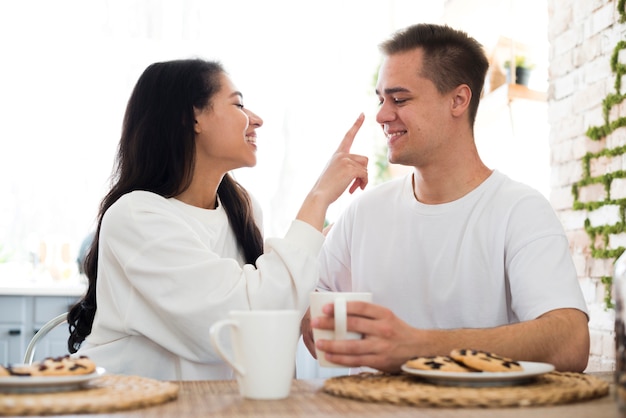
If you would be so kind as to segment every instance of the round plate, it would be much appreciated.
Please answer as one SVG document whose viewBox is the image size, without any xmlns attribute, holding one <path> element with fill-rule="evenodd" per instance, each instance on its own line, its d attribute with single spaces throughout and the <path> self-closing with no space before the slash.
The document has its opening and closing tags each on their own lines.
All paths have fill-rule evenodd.
<svg viewBox="0 0 626 418">
<path fill-rule="evenodd" d="M 89 374 L 61 376 L 18 376 L 0 377 L 0 392 L 7 393 L 39 393 L 56 392 L 76 390 L 81 388 L 90 381 L 105 374 L 105 369 L 101 367 L 97 367 L 95 372 Z"/>
<path fill-rule="evenodd" d="M 520 361 L 523 371 L 505 372 L 452 372 L 414 369 L 403 365 L 402 370 L 406 373 L 418 376 L 432 383 L 451 386 L 472 386 L 476 387 L 493 386 L 509 386 L 522 384 L 530 382 L 540 375 L 553 371 L 555 369 L 552 364 L 536 362 L 528 362 Z"/>
</svg>

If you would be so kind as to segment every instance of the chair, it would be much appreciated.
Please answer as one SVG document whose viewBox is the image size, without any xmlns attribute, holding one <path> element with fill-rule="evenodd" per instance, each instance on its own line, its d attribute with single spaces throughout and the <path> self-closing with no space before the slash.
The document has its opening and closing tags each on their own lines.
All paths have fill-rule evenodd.
<svg viewBox="0 0 626 418">
<path fill-rule="evenodd" d="M 26 350 L 23 360 L 24 364 L 32 364 L 35 353 L 36 347 L 39 341 L 44 337 L 52 330 L 63 323 L 67 322 L 67 317 L 68 313 L 66 312 L 47 322 L 42 328 L 38 330 L 29 343 Z"/>
</svg>

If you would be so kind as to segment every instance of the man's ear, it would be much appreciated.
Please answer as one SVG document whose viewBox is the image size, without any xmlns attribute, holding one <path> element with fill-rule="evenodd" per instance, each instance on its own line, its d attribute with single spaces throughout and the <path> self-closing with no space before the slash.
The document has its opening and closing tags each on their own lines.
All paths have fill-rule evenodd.
<svg viewBox="0 0 626 418">
<path fill-rule="evenodd" d="M 465 113 L 469 107 L 472 96 L 472 92 L 468 85 L 462 84 L 455 88 L 452 94 L 452 102 L 451 111 L 454 116 L 458 117 Z"/>
</svg>

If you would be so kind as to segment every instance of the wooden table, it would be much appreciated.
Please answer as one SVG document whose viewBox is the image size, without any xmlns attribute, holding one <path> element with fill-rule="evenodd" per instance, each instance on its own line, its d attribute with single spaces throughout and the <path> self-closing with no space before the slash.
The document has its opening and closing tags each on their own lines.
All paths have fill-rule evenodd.
<svg viewBox="0 0 626 418">
<path fill-rule="evenodd" d="M 613 396 L 613 386 L 609 395 L 592 401 L 547 407 L 505 408 L 497 409 L 469 409 L 421 408 L 388 404 L 363 402 L 333 396 L 319 391 L 325 380 L 295 380 L 289 397 L 283 400 L 269 401 L 248 400 L 241 397 L 235 381 L 209 381 L 183 382 L 179 384 L 180 390 L 178 399 L 158 406 L 112 414 L 98 414 L 93 416 L 98 418 L 113 417 L 132 417 L 139 418 L 156 417 L 160 418 L 167 417 L 185 418 L 192 417 L 226 417 L 230 418 L 251 417 L 270 417 L 274 418 L 311 417 L 329 418 L 336 417 L 392 417 L 396 418 L 409 417 L 470 417 L 495 417 L 516 418 L 535 417 L 548 418 L 552 417 L 587 418 L 618 417 L 619 415 Z M 611 373 L 594 374 L 608 381 L 613 381 Z"/>
</svg>

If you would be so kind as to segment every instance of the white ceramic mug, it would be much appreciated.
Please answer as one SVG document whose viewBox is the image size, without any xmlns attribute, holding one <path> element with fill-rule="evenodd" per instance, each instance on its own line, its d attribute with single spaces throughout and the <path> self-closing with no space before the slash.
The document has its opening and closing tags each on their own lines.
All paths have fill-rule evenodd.
<svg viewBox="0 0 626 418">
<path fill-rule="evenodd" d="M 322 311 L 323 306 L 330 303 L 334 303 L 334 309 L 335 329 L 331 330 L 313 329 L 313 335 L 315 342 L 319 339 L 336 340 L 359 339 L 363 336 L 359 333 L 351 332 L 347 332 L 347 322 L 346 301 L 361 301 L 372 302 L 372 293 L 366 292 L 311 292 L 310 297 L 310 310 L 311 318 L 317 317 L 326 315 Z M 338 365 L 325 359 L 325 353 L 316 348 L 317 359 L 320 366 L 325 367 L 345 367 L 347 366 Z"/>
<path fill-rule="evenodd" d="M 288 397 L 295 372 L 295 359 L 300 330 L 301 314 L 295 310 L 255 310 L 251 311 L 229 311 L 229 318 L 217 322 L 210 328 L 210 341 L 217 353 L 235 370 L 240 392 L 243 397 L 254 399 L 280 399 Z M 226 350 L 220 340 L 220 333 L 225 328 L 230 328 L 233 354 Z"/>
</svg>

